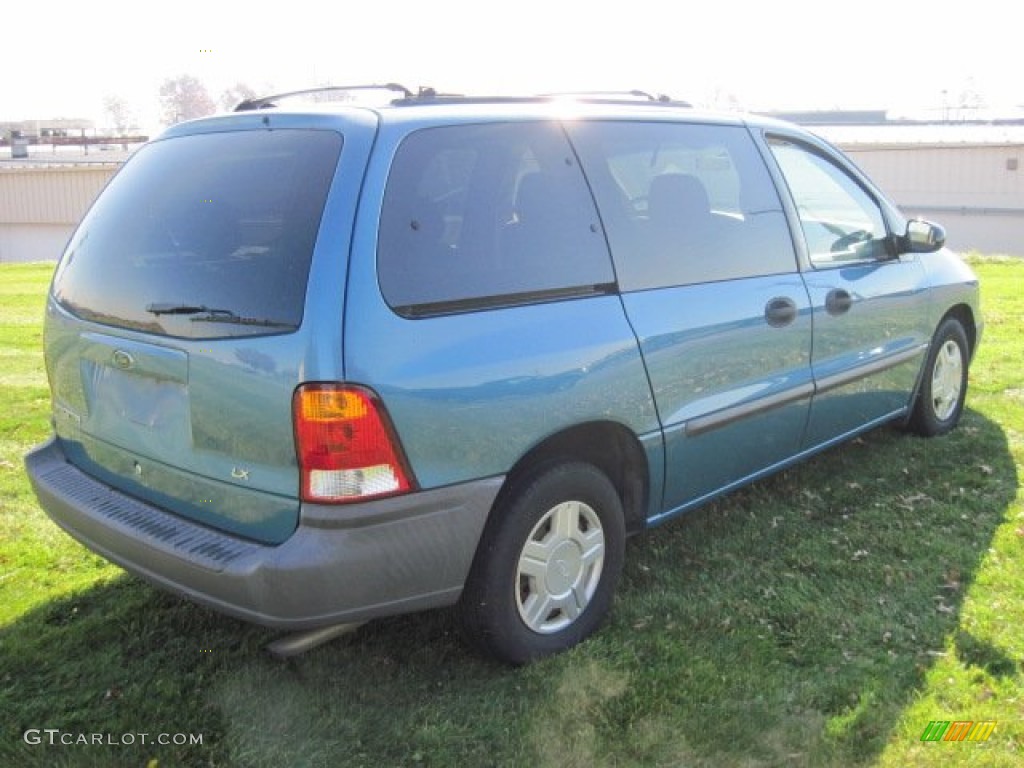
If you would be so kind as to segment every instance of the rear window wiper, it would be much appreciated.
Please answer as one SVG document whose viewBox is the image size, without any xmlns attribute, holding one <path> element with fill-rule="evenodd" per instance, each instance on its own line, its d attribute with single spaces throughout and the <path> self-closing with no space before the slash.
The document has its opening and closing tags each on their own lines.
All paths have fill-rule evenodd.
<svg viewBox="0 0 1024 768">
<path fill-rule="evenodd" d="M 158 316 L 166 314 L 171 315 L 185 315 L 216 311 L 204 305 L 176 304 L 170 303 L 151 303 L 145 306 L 146 311 Z"/>
<path fill-rule="evenodd" d="M 242 316 L 231 310 L 210 307 L 203 305 L 160 303 L 152 303 L 145 306 L 146 311 L 155 315 L 193 315 L 189 320 L 193 322 L 215 322 L 268 327 L 280 327 L 295 328 L 295 323 L 285 322 L 264 318 Z"/>
</svg>

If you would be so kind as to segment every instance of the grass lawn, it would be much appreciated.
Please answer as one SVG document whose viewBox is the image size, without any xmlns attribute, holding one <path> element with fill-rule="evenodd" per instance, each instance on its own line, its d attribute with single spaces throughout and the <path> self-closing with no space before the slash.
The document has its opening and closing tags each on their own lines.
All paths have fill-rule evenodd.
<svg viewBox="0 0 1024 768">
<path fill-rule="evenodd" d="M 0 766 L 706 766 L 1016 766 L 1024 764 L 1024 499 L 1019 480 L 1024 464 L 1024 260 L 973 258 L 982 280 L 986 326 L 961 427 L 948 437 L 926 441 L 884 428 L 629 542 L 625 574 L 610 623 L 597 637 L 568 653 L 516 671 L 476 658 L 458 641 L 450 611 L 378 621 L 349 636 L 285 663 L 266 656 L 261 647 L 276 636 L 158 592 L 75 544 L 39 511 L 22 468 L 22 454 L 47 435 L 49 402 L 40 353 L 43 299 L 51 265 L 3 265 L 0 273 Z M 921 742 L 922 733 L 932 720 L 996 720 L 996 729 L 984 743 Z M 201 736 L 202 744 L 157 744 L 158 733 Z M 130 744 L 59 744 L 80 736 Z M 26 744 L 25 730 L 38 729 L 42 744 Z"/>
</svg>

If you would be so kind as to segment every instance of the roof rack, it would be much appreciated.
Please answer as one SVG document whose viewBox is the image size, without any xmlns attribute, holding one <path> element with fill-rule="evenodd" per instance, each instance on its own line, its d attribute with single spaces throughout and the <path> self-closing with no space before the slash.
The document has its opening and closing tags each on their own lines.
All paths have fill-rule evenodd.
<svg viewBox="0 0 1024 768">
<path fill-rule="evenodd" d="M 495 104 L 540 103 L 568 99 L 590 103 L 618 104 L 639 102 L 647 104 L 692 108 L 690 102 L 674 100 L 665 94 L 653 95 L 643 90 L 617 91 L 595 91 L 552 93 L 529 96 L 483 96 L 442 93 L 431 87 L 421 86 L 415 92 L 397 83 L 329 86 L 288 92 L 241 101 L 233 110 L 238 112 L 276 107 L 279 100 L 299 96 L 334 92 L 387 91 L 399 95 L 388 103 L 394 106 L 409 106 L 427 103 L 464 104 Z"/>
<path fill-rule="evenodd" d="M 507 104 L 530 103 L 548 103 L 561 100 L 571 100 L 595 104 L 644 104 L 691 108 L 693 104 L 680 100 L 674 100 L 663 93 L 656 96 L 642 90 L 620 91 L 596 91 L 548 93 L 526 96 L 469 95 L 440 93 L 427 87 L 415 96 L 391 102 L 395 106 L 409 106 L 426 102 L 453 104 Z"/>
<path fill-rule="evenodd" d="M 377 91 L 388 91 L 400 94 L 402 99 L 407 100 L 414 99 L 420 96 L 424 96 L 426 92 L 434 93 L 433 89 L 420 87 L 418 94 L 397 83 L 386 83 L 384 84 L 354 85 L 326 86 L 280 93 L 242 101 L 234 108 L 235 112 L 258 110 L 277 106 L 276 102 L 282 99 L 306 95 L 334 92 Z"/>
<path fill-rule="evenodd" d="M 662 93 L 655 95 L 639 89 L 634 89 L 627 91 L 593 91 L 554 93 L 542 95 L 547 98 L 567 98 L 590 102 L 607 103 L 615 103 L 641 101 L 680 107 L 693 107 L 688 101 L 676 100 L 666 94 Z"/>
<path fill-rule="evenodd" d="M 468 95 L 439 93 L 426 89 L 424 92 L 410 98 L 400 99 L 391 102 L 392 106 L 400 107 L 418 105 L 426 103 L 449 104 L 527 104 L 550 103 L 562 100 L 571 100 L 583 103 L 598 104 L 637 104 L 673 107 L 693 108 L 691 103 L 666 97 L 642 97 L 631 92 L 626 92 L 622 95 L 611 92 L 569 93 L 546 94 L 527 96 Z"/>
<path fill-rule="evenodd" d="M 582 91 L 560 92 L 541 94 L 543 98 L 569 98 L 585 100 L 628 100 L 653 101 L 667 103 L 674 101 L 665 94 L 654 95 L 644 90 L 634 89 L 626 91 Z"/>
</svg>

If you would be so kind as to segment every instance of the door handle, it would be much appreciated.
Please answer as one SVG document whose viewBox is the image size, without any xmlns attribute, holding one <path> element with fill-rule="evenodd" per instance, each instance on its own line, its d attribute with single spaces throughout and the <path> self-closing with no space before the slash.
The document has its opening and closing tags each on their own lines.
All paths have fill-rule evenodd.
<svg viewBox="0 0 1024 768">
<path fill-rule="evenodd" d="M 825 307 L 828 314 L 832 316 L 839 316 L 849 311 L 853 303 L 853 299 L 849 292 L 843 289 L 833 289 L 826 295 Z"/>
<path fill-rule="evenodd" d="M 765 318 L 768 324 L 772 327 L 783 327 L 792 323 L 796 318 L 798 313 L 796 303 L 791 299 L 787 297 L 775 297 L 768 302 L 765 308 Z"/>
</svg>

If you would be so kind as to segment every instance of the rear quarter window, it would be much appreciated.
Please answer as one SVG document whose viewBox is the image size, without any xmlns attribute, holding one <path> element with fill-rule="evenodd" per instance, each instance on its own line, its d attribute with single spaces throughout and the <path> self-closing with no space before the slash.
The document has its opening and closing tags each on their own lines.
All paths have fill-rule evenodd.
<svg viewBox="0 0 1024 768">
<path fill-rule="evenodd" d="M 417 316 L 515 304 L 602 292 L 614 284 L 613 270 L 595 206 L 573 152 L 559 123 L 505 123 L 499 124 L 451 126 L 419 130 L 405 139 L 396 153 L 385 191 L 378 238 L 378 271 L 382 292 L 389 305 L 401 315 Z"/>
<path fill-rule="evenodd" d="M 791 235 L 780 201 L 765 164 L 747 130 L 741 126 L 631 121 L 582 121 L 567 127 L 601 208 L 621 290 L 631 291 L 795 272 L 796 258 Z"/>
<path fill-rule="evenodd" d="M 158 141 L 141 149 L 110 183 L 80 225 L 65 252 L 54 279 L 54 296 L 65 308 L 85 319 L 162 335 L 202 338 L 288 332 L 301 324 L 309 267 L 327 193 L 342 145 L 341 135 L 330 131 L 294 130 L 259 130 L 190 135 Z"/>
</svg>

